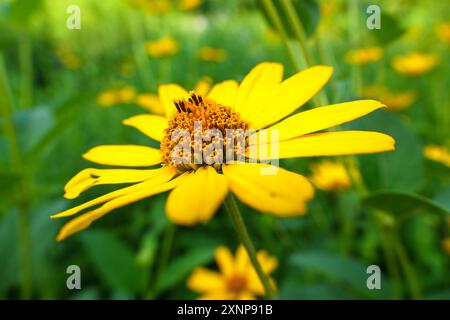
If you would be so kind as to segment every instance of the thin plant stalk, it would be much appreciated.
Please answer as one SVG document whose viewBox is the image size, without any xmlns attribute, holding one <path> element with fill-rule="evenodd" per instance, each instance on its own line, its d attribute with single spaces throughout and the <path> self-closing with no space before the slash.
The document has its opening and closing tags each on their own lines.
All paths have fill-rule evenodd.
<svg viewBox="0 0 450 320">
<path fill-rule="evenodd" d="M 17 135 L 13 120 L 12 108 L 10 100 L 10 89 L 3 56 L 0 53 L 0 114 L 3 119 L 3 128 L 6 139 L 8 143 L 8 151 L 11 161 L 13 171 L 19 175 L 18 188 L 18 195 L 16 202 L 18 208 L 19 218 L 18 230 L 20 255 L 21 289 L 21 298 L 26 299 L 31 298 L 32 292 L 31 250 L 29 204 L 27 198 L 27 188 L 25 168 L 19 147 Z"/>
<path fill-rule="evenodd" d="M 251 262 L 257 274 L 263 285 L 265 292 L 266 297 L 270 299 L 274 299 L 275 295 L 271 285 L 268 276 L 264 272 L 257 258 L 256 251 L 254 247 L 253 243 L 250 237 L 235 199 L 234 195 L 230 192 L 225 201 L 225 208 L 229 215 L 233 223 L 234 227 L 240 238 L 249 256 Z"/>
</svg>

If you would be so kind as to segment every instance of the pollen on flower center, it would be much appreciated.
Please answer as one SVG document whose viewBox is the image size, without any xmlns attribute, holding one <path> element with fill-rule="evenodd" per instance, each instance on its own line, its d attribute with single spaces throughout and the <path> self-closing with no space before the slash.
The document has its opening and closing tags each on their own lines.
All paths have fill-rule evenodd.
<svg viewBox="0 0 450 320">
<path fill-rule="evenodd" d="M 247 280 L 245 277 L 237 275 L 234 275 L 228 279 L 227 282 L 227 287 L 230 291 L 237 292 L 243 291 L 246 287 L 247 285 Z"/>
<path fill-rule="evenodd" d="M 217 168 L 223 163 L 225 158 L 232 156 L 236 159 L 245 152 L 245 148 L 247 144 L 245 134 L 249 127 L 249 124 L 241 119 L 240 114 L 234 111 L 229 107 L 220 104 L 211 99 L 192 93 L 188 99 L 181 99 L 174 102 L 176 110 L 169 119 L 165 134 L 161 142 L 160 149 L 163 161 L 168 166 L 176 166 L 182 171 L 194 169 L 202 165 L 211 165 Z"/>
</svg>

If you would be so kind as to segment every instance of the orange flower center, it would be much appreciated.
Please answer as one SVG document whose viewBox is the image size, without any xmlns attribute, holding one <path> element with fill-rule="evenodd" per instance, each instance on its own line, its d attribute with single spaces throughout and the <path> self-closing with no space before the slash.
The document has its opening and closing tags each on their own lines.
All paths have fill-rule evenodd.
<svg viewBox="0 0 450 320">
<path fill-rule="evenodd" d="M 239 292 L 244 291 L 247 285 L 247 280 L 245 277 L 238 275 L 234 275 L 228 279 L 227 283 L 227 287 L 230 291 L 235 292 Z"/>
<path fill-rule="evenodd" d="M 168 166 L 177 166 L 180 171 L 191 170 L 203 165 L 210 165 L 218 168 L 228 159 L 240 159 L 245 153 L 247 142 L 246 132 L 250 125 L 241 119 L 240 114 L 234 111 L 229 107 L 220 104 L 211 99 L 192 93 L 188 99 L 182 99 L 174 102 L 176 110 L 170 118 L 160 146 L 163 162 Z"/>
</svg>

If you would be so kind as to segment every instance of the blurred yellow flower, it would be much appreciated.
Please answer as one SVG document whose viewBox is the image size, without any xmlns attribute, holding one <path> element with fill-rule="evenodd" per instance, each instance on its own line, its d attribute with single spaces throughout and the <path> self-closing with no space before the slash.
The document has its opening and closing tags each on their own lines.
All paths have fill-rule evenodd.
<svg viewBox="0 0 450 320">
<path fill-rule="evenodd" d="M 180 47 L 178 42 L 172 37 L 167 36 L 160 39 L 153 41 L 148 41 L 145 45 L 146 51 L 149 55 L 153 57 L 158 58 L 166 57 L 175 55 L 179 50 Z"/>
<path fill-rule="evenodd" d="M 194 88 L 194 92 L 200 95 L 205 96 L 207 95 L 211 88 L 213 80 L 209 77 L 205 76 L 197 82 Z"/>
<path fill-rule="evenodd" d="M 447 23 L 441 23 L 436 26 L 436 32 L 439 39 L 446 44 L 450 44 L 450 22 L 445 22 Z"/>
<path fill-rule="evenodd" d="M 351 185 L 351 180 L 349 175 L 345 167 L 342 163 L 326 160 L 316 163 L 311 166 L 312 175 L 310 177 L 314 185 L 319 189 L 326 191 L 342 191 L 348 189 Z"/>
<path fill-rule="evenodd" d="M 383 107 L 383 103 L 373 100 L 360 100 L 320 107 L 291 115 L 297 109 L 318 93 L 331 77 L 332 68 L 327 66 L 314 66 L 300 72 L 283 81 L 283 67 L 280 63 L 264 62 L 253 68 L 240 84 L 231 79 L 214 85 L 205 96 L 189 93 L 176 83 L 159 86 L 159 96 L 165 111 L 165 116 L 142 114 L 123 120 L 124 124 L 135 128 L 150 138 L 160 142 L 160 149 L 138 145 L 106 145 L 94 147 L 82 156 L 86 159 L 97 164 L 124 167 L 148 167 L 144 169 L 104 169 L 88 168 L 75 175 L 65 186 L 65 198 L 76 199 L 81 193 L 97 185 L 128 183 L 132 184 L 52 216 L 56 218 L 72 216 L 95 205 L 99 207 L 82 214 L 65 224 L 57 236 L 59 241 L 86 228 L 93 222 L 115 209 L 170 190 L 166 203 L 166 214 L 173 223 L 189 226 L 209 221 L 230 191 L 241 201 L 264 213 L 280 217 L 300 216 L 306 213 L 308 203 L 314 195 L 313 187 L 306 177 L 266 163 L 253 163 L 262 160 L 304 157 L 375 153 L 394 150 L 395 139 L 383 133 L 368 131 L 349 131 L 317 132 L 351 121 Z M 197 146 L 197 140 L 190 141 L 186 153 L 180 151 L 177 141 L 171 136 L 181 130 L 188 130 L 189 136 L 194 135 L 195 122 L 200 122 L 203 129 L 219 130 L 224 137 L 227 130 L 236 130 L 244 133 L 251 128 L 253 132 L 240 148 L 235 148 L 234 139 L 222 140 L 224 154 L 232 150 L 233 159 L 237 159 L 236 150 L 241 150 L 244 161 L 230 161 L 216 154 L 211 159 L 195 158 Z M 265 140 L 260 135 L 272 136 L 276 132 L 277 154 L 260 151 L 272 145 L 270 138 Z M 212 142 L 201 144 L 200 153 L 208 152 L 216 139 Z M 181 156 L 183 162 L 175 162 Z"/>
<path fill-rule="evenodd" d="M 405 110 L 413 104 L 416 99 L 416 94 L 411 90 L 399 92 L 395 92 L 391 91 L 386 87 L 382 86 L 368 86 L 362 89 L 362 95 L 369 98 L 374 98 L 384 103 L 390 111 L 398 111 Z"/>
<path fill-rule="evenodd" d="M 350 64 L 356 64 L 361 65 L 370 63 L 375 62 L 381 59 L 383 55 L 383 48 L 374 46 L 372 47 L 368 47 L 352 50 L 346 53 L 345 57 L 345 61 Z"/>
<path fill-rule="evenodd" d="M 113 90 L 106 90 L 100 93 L 97 97 L 96 101 L 99 106 L 105 107 L 109 107 L 117 104 L 126 103 L 131 103 L 136 95 L 135 89 L 129 86 L 124 86 L 120 88 Z"/>
<path fill-rule="evenodd" d="M 79 56 L 74 53 L 69 49 L 65 47 L 61 46 L 62 47 L 58 47 L 55 51 L 56 55 L 60 61 L 67 69 L 72 70 L 76 70 L 80 68 L 81 64 L 81 60 Z"/>
<path fill-rule="evenodd" d="M 186 11 L 193 10 L 199 7 L 203 2 L 203 0 L 179 0 L 179 5 L 181 9 Z"/>
<path fill-rule="evenodd" d="M 409 76 L 418 76 L 426 73 L 432 70 L 436 65 L 438 61 L 438 57 L 434 54 L 426 54 L 418 52 L 413 52 L 408 54 L 395 57 L 392 63 L 393 68 L 399 73 Z"/>
<path fill-rule="evenodd" d="M 264 287 L 250 261 L 248 254 L 241 244 L 237 250 L 234 258 L 229 249 L 223 246 L 218 247 L 215 252 L 215 259 L 219 268 L 219 272 L 200 267 L 196 268 L 187 280 L 187 284 L 188 288 L 200 294 L 199 299 L 214 300 L 252 300 L 264 296 Z M 276 269 L 278 262 L 276 258 L 268 255 L 266 251 L 262 250 L 257 252 L 257 258 L 265 274 L 269 275 Z M 275 290 L 275 284 L 274 280 L 270 278 L 271 285 Z"/>
<path fill-rule="evenodd" d="M 450 238 L 447 238 L 442 241 L 442 246 L 444 250 L 444 252 L 448 255 L 450 255 Z"/>
<path fill-rule="evenodd" d="M 434 161 L 439 162 L 449 167 L 450 167 L 450 151 L 446 148 L 442 146 L 434 145 L 426 145 L 424 149 L 424 156 L 428 159 Z"/>
<path fill-rule="evenodd" d="M 210 47 L 202 47 L 199 51 L 198 55 L 201 60 L 211 62 L 222 62 L 226 59 L 227 55 L 226 51 L 223 49 L 214 48 Z"/>
<path fill-rule="evenodd" d="M 172 5 L 170 0 L 126 0 L 130 5 L 138 9 L 144 10 L 146 12 L 154 14 L 160 14 L 169 12 L 172 8 Z"/>
</svg>

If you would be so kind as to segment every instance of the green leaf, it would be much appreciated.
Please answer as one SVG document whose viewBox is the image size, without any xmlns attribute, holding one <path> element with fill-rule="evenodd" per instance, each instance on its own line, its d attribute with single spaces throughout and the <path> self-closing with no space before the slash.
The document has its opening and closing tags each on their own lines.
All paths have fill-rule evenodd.
<svg viewBox="0 0 450 320">
<path fill-rule="evenodd" d="M 392 16 L 383 12 L 382 11 L 381 18 L 381 29 L 375 29 L 370 31 L 377 39 L 380 44 L 384 46 L 394 41 L 403 35 L 405 31 L 405 28 L 401 27 L 397 20 Z"/>
<path fill-rule="evenodd" d="M 358 297 L 347 292 L 340 286 L 318 283 L 320 284 L 314 284 L 300 285 L 297 283 L 292 284 L 288 284 L 280 289 L 280 298 L 283 299 L 308 300 L 344 300 L 357 299 Z"/>
<path fill-rule="evenodd" d="M 381 276 L 381 290 L 369 290 L 367 287 L 367 279 L 369 276 L 366 272 L 369 265 L 351 258 L 332 254 L 325 251 L 317 250 L 299 252 L 293 255 L 290 260 L 290 263 L 296 267 L 304 268 L 318 274 L 346 285 L 357 292 L 361 295 L 367 297 L 389 298 L 391 294 L 391 287 L 387 279 Z"/>
<path fill-rule="evenodd" d="M 127 291 L 132 292 L 141 292 L 145 287 L 147 282 L 148 274 L 144 269 L 139 268 L 133 253 L 129 248 L 111 233 L 102 231 L 88 231 L 81 235 L 81 239 L 84 246 L 85 246 L 90 257 L 101 278 L 110 289 Z"/>
<path fill-rule="evenodd" d="M 418 210 L 428 211 L 430 213 L 443 214 L 445 215 L 450 213 L 450 211 L 432 200 L 426 198 L 416 194 L 403 193 L 399 192 L 378 192 L 369 195 L 363 199 L 363 203 L 367 206 L 389 212 L 398 215 L 406 215 Z"/>
<path fill-rule="evenodd" d="M 190 274 L 195 267 L 201 266 L 209 263 L 213 260 L 214 254 L 214 247 L 212 246 L 202 248 L 198 249 L 194 249 L 183 255 L 175 259 L 168 267 L 165 271 L 161 279 L 157 285 L 157 292 L 162 292 L 171 288 L 177 284 Z"/>
<path fill-rule="evenodd" d="M 357 120 L 343 126 L 346 130 L 366 130 L 382 132 L 391 135 L 396 141 L 396 148 L 394 151 L 376 154 L 362 155 L 358 156 L 361 161 L 361 170 L 365 181 L 371 189 L 387 191 L 412 192 L 416 192 L 422 188 L 424 181 L 424 164 L 422 151 L 423 147 L 411 128 L 407 125 L 396 115 L 383 110 L 379 110 Z"/>
</svg>

